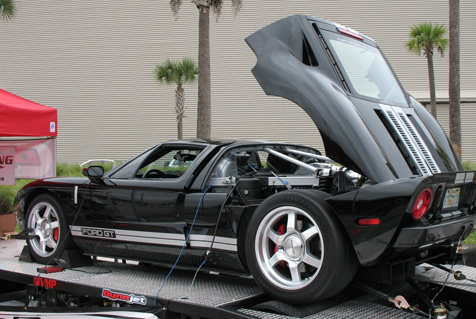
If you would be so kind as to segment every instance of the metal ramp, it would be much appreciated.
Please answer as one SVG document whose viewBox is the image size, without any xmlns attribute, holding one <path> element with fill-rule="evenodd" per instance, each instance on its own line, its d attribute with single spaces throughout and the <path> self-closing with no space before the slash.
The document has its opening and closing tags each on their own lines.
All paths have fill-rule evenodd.
<svg viewBox="0 0 476 319">
<path fill-rule="evenodd" d="M 351 300 L 340 305 L 324 310 L 324 311 L 301 318 L 308 319 L 350 319 L 361 318 L 402 319 L 423 318 L 414 314 L 406 312 L 393 308 L 373 303 L 355 300 Z M 239 309 L 238 311 L 253 318 L 266 319 L 297 319 L 297 317 L 279 315 L 248 309 Z"/>
<path fill-rule="evenodd" d="M 471 282 L 466 280 L 458 280 L 451 274 L 446 271 L 430 265 L 424 264 L 423 267 L 426 271 L 422 273 L 417 276 L 417 280 L 428 283 L 440 285 L 446 284 L 449 287 L 464 291 L 470 293 L 476 293 L 476 283 Z M 452 268 L 451 265 L 445 265 L 445 267 L 454 271 L 458 271 L 462 273 L 468 278 L 472 279 L 476 279 L 476 268 L 463 265 L 454 265 Z"/>
<path fill-rule="evenodd" d="M 264 294 L 252 279 L 220 275 L 220 276 L 203 273 L 199 273 L 192 288 L 194 272 L 190 271 L 175 270 L 162 290 L 156 300 L 158 291 L 168 273 L 167 269 L 151 266 L 145 266 L 102 261 L 93 266 L 80 267 L 72 269 L 67 269 L 61 272 L 48 274 L 39 274 L 36 268 L 45 266 L 37 263 L 23 262 L 18 260 L 25 241 L 0 241 L 0 270 L 3 279 L 74 293 L 86 294 L 93 297 L 104 298 L 104 289 L 115 293 L 145 298 L 140 305 L 152 306 L 183 307 L 187 308 L 188 305 L 201 306 L 207 308 L 218 308 Z"/>
<path fill-rule="evenodd" d="M 192 287 L 191 285 L 195 272 L 191 271 L 175 270 L 158 296 L 157 294 L 170 269 L 150 266 L 101 261 L 92 266 L 80 267 L 49 274 L 39 274 L 37 268 L 45 265 L 19 261 L 19 257 L 25 241 L 12 240 L 10 241 L 0 241 L 0 276 L 4 280 L 77 294 L 112 300 L 125 296 L 135 297 L 128 303 L 160 308 L 162 311 L 183 314 L 192 318 L 238 318 L 283 319 L 303 318 L 307 319 L 356 318 L 422 318 L 414 314 L 397 309 L 390 304 L 377 300 L 373 295 L 365 294 L 351 300 L 347 300 L 319 311 L 305 315 L 292 314 L 288 316 L 275 314 L 265 310 L 258 310 L 253 306 L 269 299 L 255 283 L 253 278 L 199 273 Z M 434 281 L 443 280 L 444 272 L 437 269 L 431 269 L 418 276 Z M 473 268 L 474 273 L 476 278 L 476 269 Z M 476 288 L 471 287 L 474 293 Z"/>
</svg>

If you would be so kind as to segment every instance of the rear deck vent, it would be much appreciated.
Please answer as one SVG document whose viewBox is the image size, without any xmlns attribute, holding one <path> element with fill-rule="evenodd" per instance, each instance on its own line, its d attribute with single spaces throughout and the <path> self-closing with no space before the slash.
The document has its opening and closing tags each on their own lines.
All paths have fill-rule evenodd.
<svg viewBox="0 0 476 319">
<path fill-rule="evenodd" d="M 379 117 L 389 133 L 400 151 L 403 157 L 407 163 L 411 171 L 415 175 L 421 175 L 418 168 L 408 150 L 405 144 L 400 137 L 400 134 L 396 130 L 388 118 L 382 111 L 376 111 Z"/>
<path fill-rule="evenodd" d="M 402 122 L 410 134 L 424 158 L 432 173 L 437 173 L 441 172 L 439 168 L 431 154 L 429 150 L 425 144 L 422 140 L 420 136 L 406 114 L 400 111 L 399 110 L 398 114 Z"/>
<path fill-rule="evenodd" d="M 415 164 L 420 175 L 430 175 L 441 172 L 432 155 L 428 148 L 407 115 L 401 108 L 384 105 L 380 105 L 383 111 L 379 115 L 379 116 L 399 148 L 413 173 L 415 173 Z"/>
</svg>

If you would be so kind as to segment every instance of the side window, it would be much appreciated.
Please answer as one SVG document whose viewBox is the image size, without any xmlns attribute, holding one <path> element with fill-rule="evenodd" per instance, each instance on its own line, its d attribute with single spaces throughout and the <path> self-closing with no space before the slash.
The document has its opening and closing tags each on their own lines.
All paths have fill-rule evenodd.
<svg viewBox="0 0 476 319">
<path fill-rule="evenodd" d="M 173 148 L 167 147 L 166 148 L 162 148 L 151 154 L 140 166 L 135 175 L 136 178 L 146 179 L 169 178 L 179 178 L 190 166 L 201 151 L 201 149 L 196 149 L 176 147 Z"/>
<path fill-rule="evenodd" d="M 298 165 L 293 160 L 301 161 L 312 166 L 314 162 L 319 164 L 318 160 L 306 155 L 305 153 L 314 154 L 320 154 L 316 151 L 311 149 L 298 149 L 303 154 L 287 151 L 287 147 L 270 145 L 258 146 L 236 148 L 229 151 L 223 155 L 217 164 L 209 178 L 208 183 L 213 183 L 217 186 L 228 186 L 235 183 L 238 179 L 256 177 L 297 176 L 312 176 L 313 172 L 307 168 Z"/>
<path fill-rule="evenodd" d="M 260 156 L 267 156 L 267 153 L 261 152 L 255 147 L 251 147 L 249 148 L 243 148 L 235 149 L 230 152 L 228 152 L 220 159 L 209 179 L 209 183 L 213 182 L 217 185 L 225 185 L 234 184 L 237 178 L 250 177 L 264 169 L 263 163 Z"/>
<path fill-rule="evenodd" d="M 250 151 L 239 151 L 233 152 L 230 156 L 229 154 L 222 158 L 216 169 L 215 175 L 219 174 L 220 176 L 227 177 L 231 176 L 234 177 L 242 177 L 250 173 L 256 172 L 262 168 L 258 153 L 254 151 Z"/>
</svg>

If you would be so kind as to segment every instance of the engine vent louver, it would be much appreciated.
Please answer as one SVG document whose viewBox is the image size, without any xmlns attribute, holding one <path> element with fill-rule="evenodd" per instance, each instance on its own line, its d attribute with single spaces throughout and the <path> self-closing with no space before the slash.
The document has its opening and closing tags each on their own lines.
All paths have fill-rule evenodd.
<svg viewBox="0 0 476 319">
<path fill-rule="evenodd" d="M 414 168 L 417 168 L 419 174 L 424 175 L 431 175 L 441 172 L 431 153 L 416 129 L 410 120 L 408 115 L 399 107 L 393 107 L 385 105 L 379 105 L 382 107 L 384 118 L 380 117 L 389 132 L 399 148 L 413 173 L 417 173 Z"/>
<path fill-rule="evenodd" d="M 424 159 L 430 170 L 433 174 L 441 172 L 433 157 L 431 153 L 411 122 L 406 114 L 402 112 L 397 112 L 402 122 L 405 126 L 408 131 L 416 144 L 417 147 Z"/>
<path fill-rule="evenodd" d="M 377 110 L 376 112 L 395 143 L 410 169 L 414 175 L 419 175 L 420 172 L 414 160 L 405 144 L 401 138 L 399 133 L 396 129 L 387 115 L 383 111 Z"/>
</svg>

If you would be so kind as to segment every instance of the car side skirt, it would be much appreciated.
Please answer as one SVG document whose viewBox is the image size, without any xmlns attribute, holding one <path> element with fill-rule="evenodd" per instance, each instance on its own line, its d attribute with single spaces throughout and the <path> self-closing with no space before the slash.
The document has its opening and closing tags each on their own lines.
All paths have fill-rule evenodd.
<svg viewBox="0 0 476 319">
<path fill-rule="evenodd" d="M 179 234 L 160 232 L 134 231 L 130 230 L 115 229 L 80 226 L 71 226 L 71 232 L 73 237 L 100 238 L 106 240 L 134 243 L 139 243 L 181 247 L 185 245 L 186 239 L 184 234 Z M 225 237 L 206 235 L 191 234 L 187 244 L 191 248 L 206 248 L 226 251 L 231 252 L 237 252 L 237 239 Z"/>
</svg>

